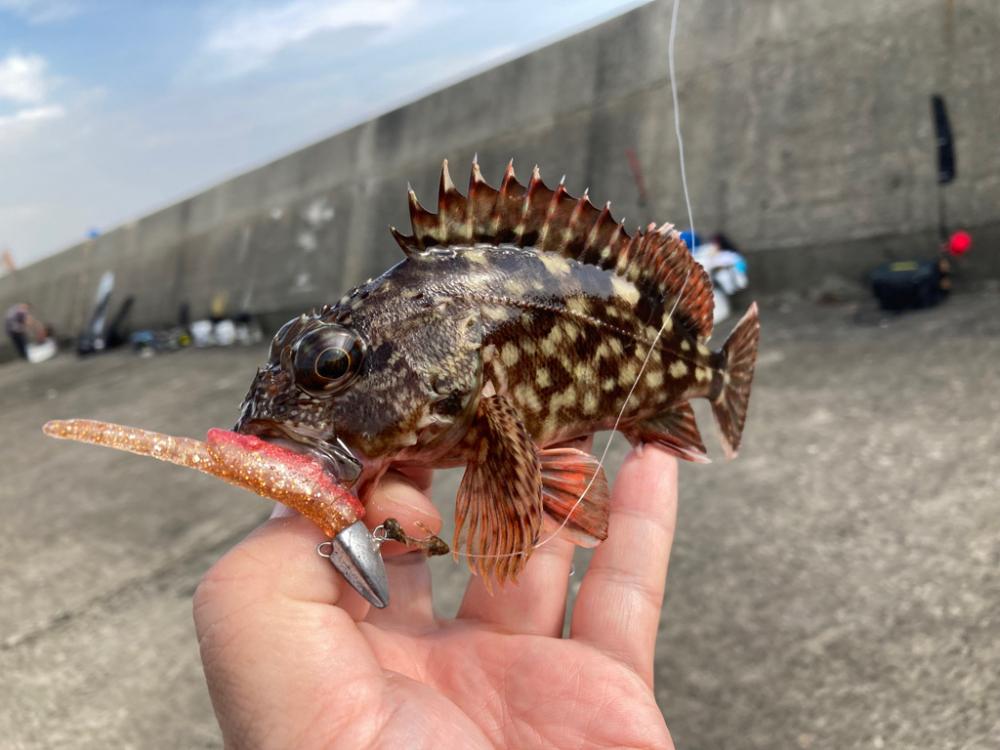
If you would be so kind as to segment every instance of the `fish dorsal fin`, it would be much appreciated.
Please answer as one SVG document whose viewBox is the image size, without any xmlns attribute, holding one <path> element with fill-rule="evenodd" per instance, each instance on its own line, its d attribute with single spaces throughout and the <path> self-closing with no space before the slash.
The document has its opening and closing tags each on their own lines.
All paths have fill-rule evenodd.
<svg viewBox="0 0 1000 750">
<path fill-rule="evenodd" d="M 714 303 L 710 278 L 694 259 L 671 224 L 649 225 L 632 235 L 612 216 L 609 203 L 598 209 L 590 200 L 586 190 L 580 199 L 569 195 L 562 180 L 554 191 L 545 185 L 536 166 L 526 187 L 519 183 L 509 162 L 498 190 L 483 179 L 477 160 L 473 159 L 468 195 L 463 196 L 452 181 L 446 159 L 442 165 L 437 213 L 431 213 L 420 204 L 412 188 L 408 190 L 412 235 L 404 235 L 392 227 L 393 236 L 406 254 L 416 258 L 435 246 L 490 245 L 511 244 L 555 253 L 612 271 L 635 284 L 641 295 L 670 311 L 676 303 L 676 316 L 698 339 L 707 339 L 712 329 Z"/>
</svg>

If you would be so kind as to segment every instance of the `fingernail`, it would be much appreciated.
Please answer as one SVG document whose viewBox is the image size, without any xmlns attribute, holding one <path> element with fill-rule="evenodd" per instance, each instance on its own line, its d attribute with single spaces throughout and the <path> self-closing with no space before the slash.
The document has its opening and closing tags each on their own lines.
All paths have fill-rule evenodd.
<svg viewBox="0 0 1000 750">
<path fill-rule="evenodd" d="M 396 504 L 417 511 L 421 515 L 426 515 L 427 500 L 425 494 L 407 481 L 399 477 L 392 476 L 384 478 L 379 488 L 385 498 Z"/>
</svg>

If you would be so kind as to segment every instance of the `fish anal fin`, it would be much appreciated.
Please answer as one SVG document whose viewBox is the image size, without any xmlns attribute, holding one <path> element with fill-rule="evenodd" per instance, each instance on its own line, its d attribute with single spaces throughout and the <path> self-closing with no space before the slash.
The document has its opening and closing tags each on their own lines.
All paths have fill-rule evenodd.
<svg viewBox="0 0 1000 750">
<path fill-rule="evenodd" d="M 558 533 L 579 546 L 591 548 L 607 538 L 610 497 L 608 482 L 599 461 L 592 455 L 574 448 L 562 447 L 539 450 L 539 458 L 541 466 L 542 498 L 546 516 L 545 530 L 547 534 Z"/>
<path fill-rule="evenodd" d="M 651 443 L 682 459 L 698 463 L 711 463 L 697 425 L 695 415 L 690 403 L 683 402 L 674 406 L 668 411 L 658 416 L 639 423 L 627 431 L 627 436 L 634 442 Z"/>
<path fill-rule="evenodd" d="M 525 565 L 542 528 L 541 474 L 537 449 L 513 406 L 504 396 L 497 395 L 481 399 L 473 429 L 475 436 L 472 454 L 459 488 L 456 502 L 455 533 L 453 548 L 456 558 L 463 551 L 472 570 L 482 576 L 488 587 L 491 577 L 501 584 L 506 580 L 514 580 Z"/>
</svg>

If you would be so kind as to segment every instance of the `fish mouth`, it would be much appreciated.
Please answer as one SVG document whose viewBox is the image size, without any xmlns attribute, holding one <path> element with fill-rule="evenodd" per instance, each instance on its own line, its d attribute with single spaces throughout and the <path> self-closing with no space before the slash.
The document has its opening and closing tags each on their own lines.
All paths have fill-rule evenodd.
<svg viewBox="0 0 1000 750">
<path fill-rule="evenodd" d="M 255 419 L 236 426 L 235 431 L 240 433 L 253 435 L 261 439 L 300 454 L 307 455 L 317 460 L 328 474 L 339 484 L 351 489 L 360 477 L 364 467 L 361 461 L 342 440 L 336 437 L 321 437 L 301 428 L 294 428 L 279 422 L 268 420 Z"/>
</svg>

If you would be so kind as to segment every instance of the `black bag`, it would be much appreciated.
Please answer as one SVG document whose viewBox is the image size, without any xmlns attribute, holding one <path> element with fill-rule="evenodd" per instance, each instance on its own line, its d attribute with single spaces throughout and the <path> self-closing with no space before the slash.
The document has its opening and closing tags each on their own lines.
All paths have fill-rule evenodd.
<svg viewBox="0 0 1000 750">
<path fill-rule="evenodd" d="M 873 291 L 883 310 L 902 310 L 931 307 L 941 302 L 950 287 L 947 262 L 943 259 L 935 261 L 902 261 L 885 264 L 875 269 L 870 276 Z"/>
</svg>

